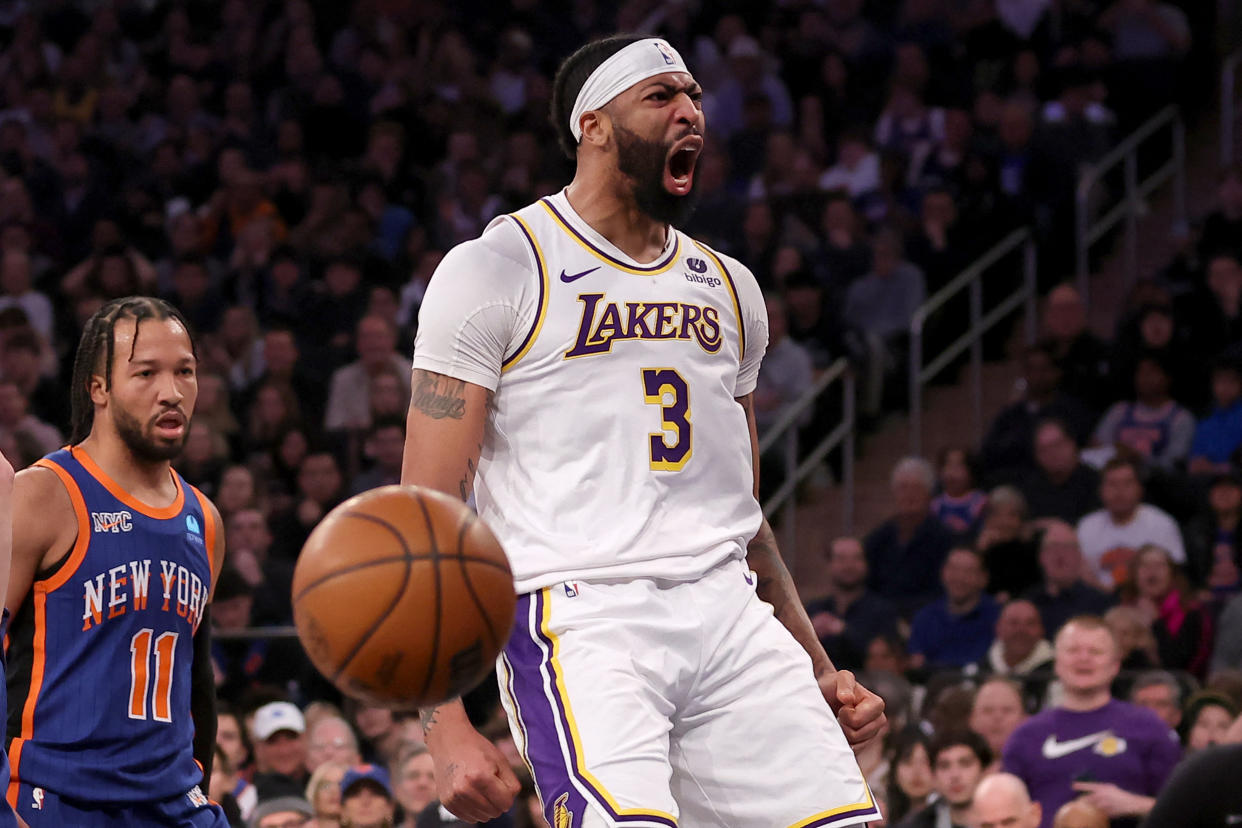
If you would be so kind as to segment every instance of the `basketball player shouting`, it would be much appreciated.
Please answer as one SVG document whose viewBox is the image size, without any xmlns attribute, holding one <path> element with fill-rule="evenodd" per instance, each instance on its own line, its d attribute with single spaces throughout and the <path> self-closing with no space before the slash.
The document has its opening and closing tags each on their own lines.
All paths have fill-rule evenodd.
<svg viewBox="0 0 1242 828">
<path fill-rule="evenodd" d="M 674 229 L 689 213 L 704 126 L 700 89 L 676 51 L 662 39 L 619 37 L 590 43 L 565 61 L 554 83 L 553 118 L 578 171 L 566 190 L 492 222 L 481 237 L 451 250 L 432 279 L 420 314 L 403 480 L 468 497 L 472 484 L 480 512 L 511 557 L 519 595 L 515 631 L 498 664 L 499 680 L 514 735 L 534 775 L 549 824 L 562 828 L 612 826 L 758 828 L 848 825 L 879 817 L 849 746 L 871 738 L 883 726 L 882 702 L 830 663 L 809 624 L 756 499 L 757 465 L 752 393 L 768 336 L 764 301 L 750 271 Z M 422 711 L 443 804 L 467 822 L 492 819 L 509 807 L 519 787 L 501 754 L 471 728 L 458 701 Z"/>
<path fill-rule="evenodd" d="M 69 445 L 16 475 L 14 491 L 13 563 L 6 604 L 14 616 L 8 653 L 8 731 L 12 777 L 6 799 L 31 826 L 228 826 L 224 813 L 198 787 L 209 765 L 215 730 L 214 689 L 205 611 L 223 560 L 223 535 L 216 507 L 169 467 L 186 439 L 197 395 L 196 356 L 186 323 L 175 309 L 157 298 L 133 297 L 107 303 L 87 322 L 75 358 L 71 396 L 73 431 Z"/>
</svg>

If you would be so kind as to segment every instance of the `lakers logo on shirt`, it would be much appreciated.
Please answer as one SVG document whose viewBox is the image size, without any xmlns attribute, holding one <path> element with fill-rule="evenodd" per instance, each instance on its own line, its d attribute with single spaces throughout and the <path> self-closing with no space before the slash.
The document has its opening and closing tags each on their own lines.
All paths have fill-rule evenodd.
<svg viewBox="0 0 1242 828">
<path fill-rule="evenodd" d="M 721 349 L 722 339 L 718 309 L 709 305 L 701 306 L 684 302 L 605 302 L 605 293 L 579 294 L 578 299 L 582 304 L 582 313 L 575 345 L 564 354 L 564 359 L 609 353 L 615 341 L 632 340 L 696 340 L 705 352 L 715 354 Z"/>
<path fill-rule="evenodd" d="M 572 828 L 573 822 L 573 814 L 568 808 L 567 804 L 569 795 L 567 793 L 562 795 L 555 801 L 553 812 L 553 828 Z"/>
</svg>

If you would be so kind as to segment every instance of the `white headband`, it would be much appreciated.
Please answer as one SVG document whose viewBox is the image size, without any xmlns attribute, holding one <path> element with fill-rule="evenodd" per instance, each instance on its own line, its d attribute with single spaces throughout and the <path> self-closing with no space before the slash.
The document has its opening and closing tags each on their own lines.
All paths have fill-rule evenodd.
<svg viewBox="0 0 1242 828">
<path fill-rule="evenodd" d="M 580 119 L 584 113 L 604 106 L 628 88 L 639 82 L 666 72 L 690 72 L 677 51 L 665 40 L 657 38 L 647 38 L 626 46 L 603 62 L 586 80 L 576 98 L 570 119 L 570 128 L 575 140 L 580 140 L 582 133 Z"/>
</svg>

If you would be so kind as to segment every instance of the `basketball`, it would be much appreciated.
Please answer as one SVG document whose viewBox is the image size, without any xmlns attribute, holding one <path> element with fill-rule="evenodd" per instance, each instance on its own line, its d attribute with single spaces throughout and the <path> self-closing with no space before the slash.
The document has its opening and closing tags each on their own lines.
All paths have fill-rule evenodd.
<svg viewBox="0 0 1242 828">
<path fill-rule="evenodd" d="M 332 509 L 311 533 L 297 562 L 292 583 L 293 615 L 298 634 L 313 664 L 346 695 L 383 708 L 410 709 L 440 703 L 472 689 L 490 672 L 510 633 L 516 602 L 514 583 L 506 556 L 491 531 L 463 503 L 444 494 L 419 487 L 390 485 L 357 495 Z"/>
</svg>

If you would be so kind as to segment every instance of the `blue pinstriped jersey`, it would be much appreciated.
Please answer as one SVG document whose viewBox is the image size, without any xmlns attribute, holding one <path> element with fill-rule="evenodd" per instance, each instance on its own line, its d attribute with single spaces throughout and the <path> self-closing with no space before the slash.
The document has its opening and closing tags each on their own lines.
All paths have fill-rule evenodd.
<svg viewBox="0 0 1242 828">
<path fill-rule="evenodd" d="M 8 680 L 8 729 L 13 793 L 20 782 L 90 802 L 134 802 L 164 799 L 185 793 L 202 780 L 192 752 L 194 725 L 190 715 L 192 641 L 210 594 L 215 527 L 208 501 L 174 472 L 178 495 L 171 505 L 158 509 L 138 502 L 107 477 L 79 447 L 56 451 L 38 463 L 56 473 L 70 494 L 78 524 L 78 538 L 71 552 L 51 571 L 38 573 L 10 633 Z"/>
</svg>

